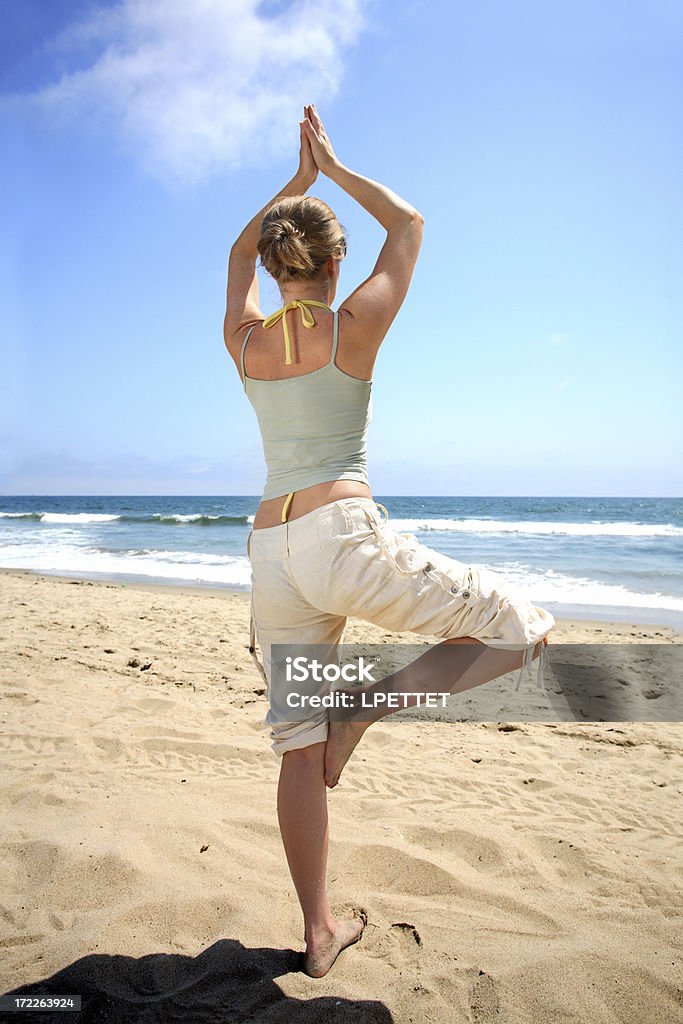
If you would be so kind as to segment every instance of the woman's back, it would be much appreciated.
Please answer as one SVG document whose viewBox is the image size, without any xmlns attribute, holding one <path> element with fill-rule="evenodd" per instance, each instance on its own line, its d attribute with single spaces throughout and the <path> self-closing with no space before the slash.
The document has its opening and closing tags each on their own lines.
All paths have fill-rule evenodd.
<svg viewBox="0 0 683 1024">
<path fill-rule="evenodd" d="M 371 416 L 371 381 L 355 377 L 339 367 L 339 312 L 325 318 L 323 328 L 329 335 L 329 320 L 332 319 L 332 338 L 325 343 L 319 330 L 315 342 L 305 347 L 303 365 L 313 367 L 305 371 L 297 358 L 287 365 L 281 352 L 281 339 L 273 339 L 281 331 L 269 329 L 289 314 L 288 306 L 248 329 L 241 349 L 240 366 L 245 392 L 256 413 L 261 433 L 268 474 L 263 494 L 264 500 L 331 480 L 356 480 L 367 484 L 367 434 Z M 290 325 L 287 334 L 296 355 L 298 340 Z M 329 346 L 328 359 L 319 366 L 322 344 Z M 306 315 L 306 299 L 298 304 Z M 267 377 L 254 376 L 265 371 Z"/>
<path fill-rule="evenodd" d="M 334 363 L 342 372 L 357 378 L 367 380 L 371 378 L 371 367 L 358 342 L 356 325 L 345 309 L 341 307 L 336 313 L 325 303 L 317 303 L 304 296 L 299 304 L 305 306 L 309 326 L 304 326 L 304 310 L 290 308 L 282 317 L 283 306 L 275 313 L 245 327 L 238 354 L 244 353 L 247 376 L 253 379 L 276 380 L 299 376 L 315 371 L 329 363 L 334 342 L 334 317 L 338 318 L 338 340 Z M 284 331 L 285 317 L 292 362 L 287 364 Z M 244 340 L 248 334 L 249 340 L 246 348 Z"/>
</svg>

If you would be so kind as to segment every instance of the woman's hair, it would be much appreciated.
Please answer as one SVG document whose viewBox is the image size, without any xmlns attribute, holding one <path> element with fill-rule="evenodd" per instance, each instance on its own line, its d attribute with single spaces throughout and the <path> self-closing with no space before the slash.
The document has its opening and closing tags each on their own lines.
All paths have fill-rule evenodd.
<svg viewBox="0 0 683 1024">
<path fill-rule="evenodd" d="M 262 266 L 280 285 L 293 280 L 310 280 L 316 278 L 328 258 L 342 259 L 346 254 L 346 238 L 344 230 L 331 209 L 322 200 L 306 195 L 280 198 L 269 209 L 262 222 L 260 239 L 257 246 Z"/>
</svg>

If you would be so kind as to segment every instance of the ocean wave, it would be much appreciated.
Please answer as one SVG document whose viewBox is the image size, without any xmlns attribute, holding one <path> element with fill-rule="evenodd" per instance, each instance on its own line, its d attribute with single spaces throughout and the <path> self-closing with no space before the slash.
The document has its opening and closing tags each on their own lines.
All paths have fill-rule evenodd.
<svg viewBox="0 0 683 1024">
<path fill-rule="evenodd" d="M 83 512 L 79 513 L 27 512 L 7 512 L 1 511 L 0 518 L 16 518 L 58 524 L 102 523 L 123 519 L 121 515 L 115 514 Z"/>
<path fill-rule="evenodd" d="M 683 537 L 683 528 L 668 524 L 643 524 L 627 522 L 597 522 L 583 523 L 540 521 L 510 521 L 475 519 L 464 520 L 427 518 L 394 519 L 390 517 L 389 522 L 392 527 L 403 532 L 435 531 L 469 533 L 578 536 L 651 537 Z"/>
<path fill-rule="evenodd" d="M 7 518 L 22 519 L 55 523 L 67 523 L 71 524 L 99 522 L 107 522 L 121 519 L 121 515 L 98 513 L 63 513 L 41 512 L 12 512 L 0 511 L 0 518 Z"/>
<path fill-rule="evenodd" d="M 217 584 L 239 587 L 249 587 L 251 579 L 251 568 L 248 558 L 242 555 L 215 555 L 186 551 L 156 551 L 152 549 L 133 549 L 125 551 L 111 551 L 100 548 L 79 547 L 68 543 L 48 545 L 6 545 L 0 551 L 3 567 L 31 569 L 38 572 L 70 574 L 74 572 L 86 575 L 124 575 L 129 577 L 173 579 L 196 583 Z"/>
<path fill-rule="evenodd" d="M 102 523 L 114 521 L 121 519 L 120 515 L 101 513 L 56 513 L 46 512 L 38 514 L 41 521 L 49 523 L 62 524 L 95 523 Z"/>
<path fill-rule="evenodd" d="M 584 576 L 580 577 L 553 570 L 534 570 L 517 562 L 494 566 L 483 565 L 503 577 L 509 587 L 525 593 L 536 604 L 550 603 L 562 605 L 614 608 L 645 608 L 683 612 L 683 598 L 657 591 L 636 590 L 622 584 L 599 581 Z"/>
<path fill-rule="evenodd" d="M 159 513 L 149 517 L 135 517 L 137 521 L 155 521 L 167 524 L 182 524 L 191 523 L 195 525 L 220 525 L 251 524 L 254 520 L 254 515 L 214 515 L 202 513 L 182 514 L 169 514 Z"/>
<path fill-rule="evenodd" d="M 253 523 L 255 515 L 214 515 L 202 513 L 181 514 L 159 513 L 148 515 L 115 514 L 82 512 L 78 513 L 59 513 L 35 512 L 0 512 L 0 518 L 17 518 L 56 524 L 67 524 L 74 525 L 92 523 L 120 522 L 131 523 L 160 523 L 169 525 L 190 524 L 203 526 L 218 525 L 248 525 Z"/>
</svg>

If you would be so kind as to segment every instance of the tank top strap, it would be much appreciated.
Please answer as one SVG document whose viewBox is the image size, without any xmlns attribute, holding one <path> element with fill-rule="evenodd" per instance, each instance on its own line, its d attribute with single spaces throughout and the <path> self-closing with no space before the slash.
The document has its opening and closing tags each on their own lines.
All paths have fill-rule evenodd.
<svg viewBox="0 0 683 1024">
<path fill-rule="evenodd" d="M 330 359 L 330 364 L 334 363 L 337 351 L 338 345 L 338 311 L 334 311 L 333 318 L 333 334 L 332 347 Z"/>
<path fill-rule="evenodd" d="M 257 324 L 253 324 L 248 330 L 245 336 L 241 349 L 240 357 L 241 373 L 243 386 L 246 392 L 246 376 L 244 358 L 246 346 L 253 330 Z"/>
</svg>

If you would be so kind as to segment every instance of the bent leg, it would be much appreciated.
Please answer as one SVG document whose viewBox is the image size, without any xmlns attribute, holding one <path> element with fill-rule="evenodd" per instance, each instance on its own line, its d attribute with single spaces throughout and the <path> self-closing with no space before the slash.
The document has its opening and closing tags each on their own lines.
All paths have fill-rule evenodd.
<svg viewBox="0 0 683 1024">
<path fill-rule="evenodd" d="M 498 574 L 457 561 L 420 543 L 414 535 L 398 532 L 383 520 L 373 502 L 357 500 L 333 518 L 332 512 L 321 536 L 325 570 L 310 574 L 305 582 L 307 599 L 330 612 L 364 619 L 391 631 L 406 631 L 439 637 L 443 640 L 415 662 L 376 685 L 388 692 L 462 692 L 528 664 L 539 655 L 555 620 L 551 614 L 532 604 L 525 592 L 511 586 Z M 326 784 L 336 785 L 342 765 L 369 721 L 354 721 L 351 726 L 331 721 L 326 760 Z M 386 704 L 376 717 L 386 714 Z"/>
<path fill-rule="evenodd" d="M 382 517 L 372 501 L 358 499 L 334 519 L 331 514 L 320 539 L 324 557 L 305 580 L 305 596 L 315 606 L 334 614 L 364 619 L 391 631 L 407 631 L 446 639 L 475 638 L 492 647 L 529 651 L 551 631 L 556 622 L 549 612 L 534 605 L 522 589 L 511 586 L 500 574 L 461 562 L 421 544 L 413 534 L 396 532 Z"/>
<path fill-rule="evenodd" d="M 401 709 L 418 705 L 425 694 L 444 693 L 459 693 L 497 678 L 521 666 L 524 652 L 489 647 L 481 641 L 468 637 L 448 639 L 436 645 L 407 666 L 374 683 L 345 691 L 353 701 L 354 707 L 339 713 L 330 720 L 325 759 L 325 783 L 330 789 L 336 786 L 346 762 L 369 725 Z M 386 698 L 390 694 L 402 695 L 400 706 L 390 707 Z M 542 647 L 547 641 L 537 643 L 533 653 L 534 658 L 540 656 Z"/>
</svg>

